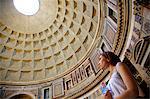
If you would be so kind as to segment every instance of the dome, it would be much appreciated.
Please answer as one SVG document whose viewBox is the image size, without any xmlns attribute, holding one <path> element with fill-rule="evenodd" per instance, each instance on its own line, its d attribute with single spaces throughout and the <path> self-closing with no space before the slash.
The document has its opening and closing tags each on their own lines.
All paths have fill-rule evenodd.
<svg viewBox="0 0 150 99">
<path fill-rule="evenodd" d="M 31 15 L 26 15 L 19 12 L 15 5 L 15 0 L 2 0 L 0 3 L 0 37 L 1 41 L 0 48 L 0 66 L 1 66 L 0 70 L 3 74 L 1 78 L 2 81 L 23 82 L 44 80 L 54 78 L 57 76 L 67 73 L 70 70 L 76 67 L 87 55 L 90 51 L 94 45 L 95 39 L 98 35 L 97 30 L 98 32 L 99 20 L 100 14 L 98 10 L 99 4 L 98 0 L 77 0 L 79 1 L 73 0 L 39 0 L 39 10 L 35 14 Z"/>
</svg>

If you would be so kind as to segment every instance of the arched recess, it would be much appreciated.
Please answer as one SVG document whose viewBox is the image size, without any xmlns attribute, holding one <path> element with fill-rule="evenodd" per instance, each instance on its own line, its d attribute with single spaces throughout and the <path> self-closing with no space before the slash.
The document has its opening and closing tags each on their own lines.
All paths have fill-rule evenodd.
<svg viewBox="0 0 150 99">
<path fill-rule="evenodd" d="M 33 98 L 28 95 L 24 94 L 19 94 L 17 95 L 16 95 L 10 98 L 11 99 L 31 99 Z"/>
<path fill-rule="evenodd" d="M 7 98 L 5 99 L 35 99 L 35 97 L 32 93 L 24 92 L 18 92 L 16 93 L 15 93 L 11 95 Z"/>
</svg>

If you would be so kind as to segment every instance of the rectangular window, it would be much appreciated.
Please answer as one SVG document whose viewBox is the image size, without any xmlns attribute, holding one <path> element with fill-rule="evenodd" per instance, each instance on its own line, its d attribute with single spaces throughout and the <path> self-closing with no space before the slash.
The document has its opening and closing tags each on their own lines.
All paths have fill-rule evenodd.
<svg viewBox="0 0 150 99">
<path fill-rule="evenodd" d="M 117 5 L 118 0 L 107 0 L 110 2 L 115 5 Z"/>
<path fill-rule="evenodd" d="M 112 9 L 108 7 L 108 14 L 111 19 L 116 23 L 117 23 L 117 13 L 112 10 Z"/>
<path fill-rule="evenodd" d="M 49 99 L 49 88 L 45 89 L 44 90 L 44 99 Z"/>
</svg>

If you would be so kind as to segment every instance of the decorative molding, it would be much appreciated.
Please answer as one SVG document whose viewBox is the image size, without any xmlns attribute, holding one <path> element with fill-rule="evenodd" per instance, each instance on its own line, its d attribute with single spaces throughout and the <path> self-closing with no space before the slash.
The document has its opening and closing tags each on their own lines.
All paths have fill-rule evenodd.
<svg viewBox="0 0 150 99">
<path fill-rule="evenodd" d="M 59 78 L 61 79 L 58 79 L 54 81 L 53 80 L 52 86 L 53 84 L 53 98 L 57 98 L 63 96 L 65 94 L 64 91 L 64 83 L 62 82 L 64 82 L 63 78 Z"/>
<path fill-rule="evenodd" d="M 93 65 L 94 72 L 96 75 L 99 71 L 100 70 L 97 65 L 98 65 L 100 53 L 101 52 L 97 49 L 96 49 L 92 56 L 90 58 L 91 62 Z"/>
<path fill-rule="evenodd" d="M 118 3 L 118 17 L 117 26 L 118 24 L 117 32 L 115 38 L 116 36 L 114 43 L 112 51 L 116 53 L 118 55 L 120 55 L 122 53 L 126 42 L 125 42 L 127 38 L 130 27 L 129 28 L 130 24 L 129 22 L 130 20 L 130 16 L 129 18 L 130 14 L 129 16 L 130 11 L 129 6 L 130 8 L 130 2 L 132 1 L 126 0 L 119 0 Z"/>
</svg>

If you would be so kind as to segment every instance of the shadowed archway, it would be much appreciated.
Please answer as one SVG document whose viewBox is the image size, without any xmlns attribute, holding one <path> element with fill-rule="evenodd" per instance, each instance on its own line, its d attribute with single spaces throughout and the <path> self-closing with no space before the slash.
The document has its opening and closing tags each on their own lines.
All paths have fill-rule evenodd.
<svg viewBox="0 0 150 99">
<path fill-rule="evenodd" d="M 16 95 L 11 97 L 10 99 L 34 99 L 32 97 L 26 94 L 18 94 Z"/>
</svg>

